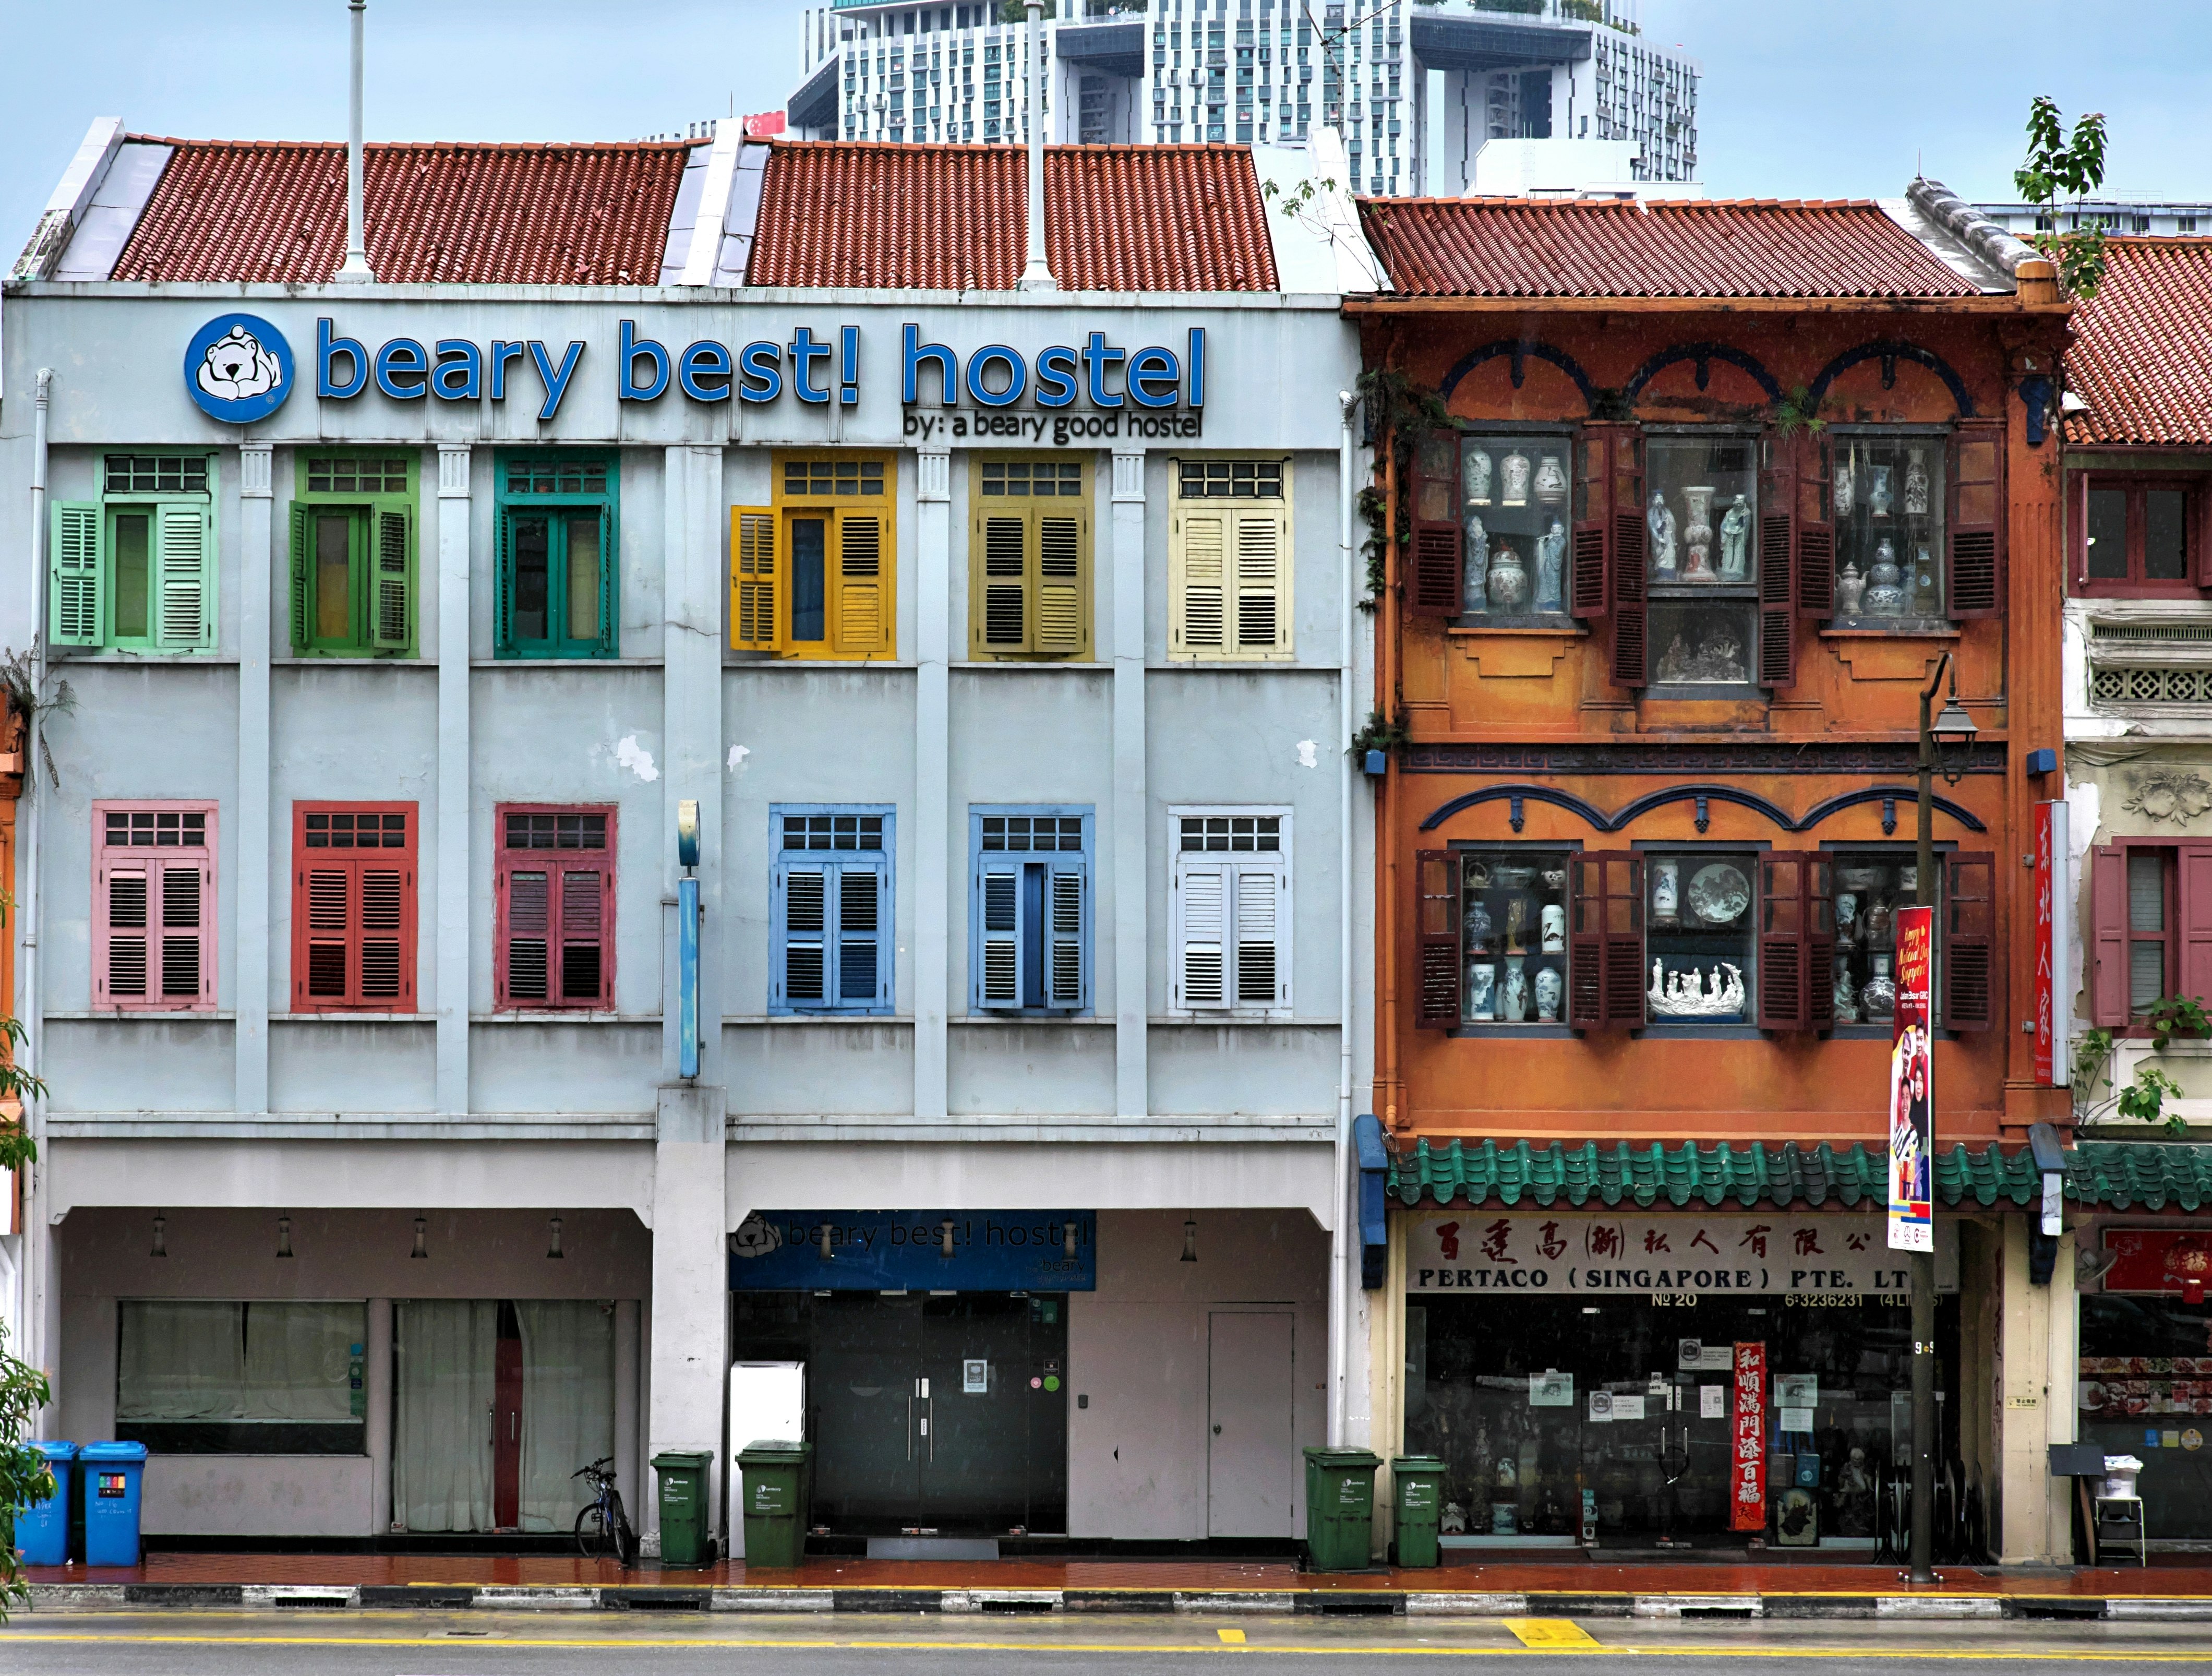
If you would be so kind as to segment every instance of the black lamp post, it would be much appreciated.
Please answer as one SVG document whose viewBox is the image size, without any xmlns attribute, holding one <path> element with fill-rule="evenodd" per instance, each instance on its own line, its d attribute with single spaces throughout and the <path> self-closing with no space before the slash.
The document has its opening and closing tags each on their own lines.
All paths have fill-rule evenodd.
<svg viewBox="0 0 2212 1676">
<path fill-rule="evenodd" d="M 1935 1373 L 1935 1262 L 1932 1250 L 1911 1254 L 1911 1292 L 1912 1451 L 1909 1557 L 1911 1581 L 1916 1584 L 1936 1582 L 1932 1563 L 1936 1432 Z M 1955 785 L 1966 771 L 1977 728 L 1957 698 L 1955 660 L 1946 649 L 1920 697 L 1917 828 L 1916 903 L 1933 909 L 1936 902 L 1932 847 L 1933 777 L 1940 770 L 1947 784 Z M 1948 671 L 1951 682 L 1942 710 L 1931 718 L 1931 704 Z M 1931 1102 L 1931 1190 L 1934 1167 Z"/>
</svg>

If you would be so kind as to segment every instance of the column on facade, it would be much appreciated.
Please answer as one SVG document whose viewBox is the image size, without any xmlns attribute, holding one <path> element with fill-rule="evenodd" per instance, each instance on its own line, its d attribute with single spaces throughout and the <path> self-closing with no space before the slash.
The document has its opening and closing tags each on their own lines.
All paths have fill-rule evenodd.
<svg viewBox="0 0 2212 1676">
<path fill-rule="evenodd" d="M 951 879 L 949 785 L 949 666 L 951 656 L 951 473 L 949 452 L 926 449 L 917 454 L 917 524 L 915 557 L 917 700 L 916 704 L 914 948 L 914 1116 L 942 1118 L 947 1112 L 947 1051 Z"/>
<path fill-rule="evenodd" d="M 1117 1117 L 1142 1118 L 1149 1109 L 1147 1045 L 1148 1030 L 1146 846 L 1148 824 L 1145 686 L 1145 455 L 1140 450 L 1113 454 L 1111 513 L 1114 810 L 1111 867 L 1115 889 L 1115 1079 Z"/>
<path fill-rule="evenodd" d="M 273 560 L 272 445 L 265 442 L 246 442 L 240 448 L 240 665 L 238 711 L 238 781 L 233 839 L 236 855 L 234 957 L 234 1111 L 256 1115 L 268 1111 L 270 882 L 270 692 Z"/>
<path fill-rule="evenodd" d="M 468 1068 L 471 937 L 470 859 L 471 761 L 470 676 L 471 625 L 471 449 L 464 444 L 438 447 L 437 924 L 435 933 L 435 1104 L 441 1116 L 465 1116 L 470 1108 Z"/>
<path fill-rule="evenodd" d="M 2032 1284 L 2028 1273 L 2031 1237 L 2036 1223 L 2032 1214 L 2002 1216 L 2000 1265 L 2002 1302 L 1998 1313 L 1996 1403 L 2001 1482 L 1994 1543 L 2001 1564 L 2072 1563 L 2073 1480 L 2050 1475 L 2048 1445 L 2074 1441 L 2079 1313 L 2074 1281 L 2075 1242 L 2070 1234 L 2058 1241 L 2057 1259 L 2048 1284 Z"/>
</svg>

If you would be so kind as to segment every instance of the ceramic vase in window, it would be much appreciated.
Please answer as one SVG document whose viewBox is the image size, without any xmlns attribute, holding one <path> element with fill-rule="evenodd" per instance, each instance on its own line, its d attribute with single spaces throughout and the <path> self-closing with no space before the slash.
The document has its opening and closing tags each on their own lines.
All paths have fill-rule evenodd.
<svg viewBox="0 0 2212 1676">
<path fill-rule="evenodd" d="M 1534 991 L 1539 1022 L 1555 1022 L 1559 1021 L 1564 987 L 1562 974 L 1555 968 L 1545 967 L 1537 972 L 1534 981 Z"/>
<path fill-rule="evenodd" d="M 1892 954 L 1887 952 L 1875 952 L 1870 956 L 1873 970 L 1863 990 L 1861 996 L 1868 1021 L 1883 1021 L 1892 1018 L 1896 1003 L 1896 986 L 1891 973 Z"/>
<path fill-rule="evenodd" d="M 1469 963 L 1466 970 L 1466 994 L 1463 1010 L 1465 1017 L 1471 1021 L 1488 1021 L 1494 1019 L 1495 966 L 1490 962 Z"/>
<path fill-rule="evenodd" d="M 1492 557 L 1487 581 L 1487 595 L 1495 610 L 1509 614 L 1520 612 L 1527 606 L 1529 595 L 1528 577 L 1520 556 L 1513 545 L 1501 544 Z"/>
<path fill-rule="evenodd" d="M 1470 513 L 1466 521 L 1463 585 L 1463 611 L 1469 613 L 1483 613 L 1488 609 L 1487 586 L 1490 559 L 1488 534 L 1480 517 Z"/>
<path fill-rule="evenodd" d="M 1711 486 L 1684 487 L 1683 491 L 1688 518 L 1681 531 L 1683 541 L 1687 549 L 1688 561 L 1682 580 L 1690 582 L 1714 584 L 1719 579 L 1711 563 L 1711 547 L 1714 533 L 1710 521 L 1711 499 L 1714 491 Z"/>
<path fill-rule="evenodd" d="M 1902 575 L 1892 542 L 1886 538 L 1878 544 L 1874 564 L 1870 568 L 1863 596 L 1863 610 L 1869 616 L 1895 617 L 1903 613 L 1905 600 Z"/>
<path fill-rule="evenodd" d="M 1523 970 L 1523 959 L 1519 956 L 1508 956 L 1504 963 L 1505 971 L 1501 987 L 1499 1011 L 1502 1018 L 1509 1022 L 1526 1021 L 1528 996 L 1528 979 Z"/>
<path fill-rule="evenodd" d="M 1848 562 L 1835 583 L 1835 601 L 1838 617 L 1853 618 L 1859 614 L 1867 582 L 1854 564 Z"/>
<path fill-rule="evenodd" d="M 1491 503 L 1492 490 L 1493 462 L 1491 455 L 1486 451 L 1477 448 L 1469 450 L 1466 457 L 1464 473 L 1466 497 L 1470 505 L 1486 506 Z"/>
<path fill-rule="evenodd" d="M 1869 497 L 1869 510 L 1875 518 L 1887 518 L 1890 515 L 1893 502 L 1892 485 L 1893 468 L 1886 465 L 1875 465 L 1870 467 L 1871 483 Z"/>
<path fill-rule="evenodd" d="M 1850 971 L 1848 955 L 1839 954 L 1835 958 L 1832 996 L 1835 1021 L 1838 1023 L 1854 1023 L 1858 1021 L 1857 1002 Z"/>
<path fill-rule="evenodd" d="M 1534 486 L 1537 500 L 1545 506 L 1557 506 L 1565 500 L 1567 490 L 1567 480 L 1561 460 L 1558 455 L 1547 454 L 1541 458 L 1534 472 Z"/>
<path fill-rule="evenodd" d="M 1938 588 L 1929 546 L 1923 545 L 1917 546 L 1913 583 L 1916 608 L 1920 614 L 1933 616 L 1938 613 Z"/>
<path fill-rule="evenodd" d="M 1836 460 L 1833 470 L 1833 497 L 1835 515 L 1838 518 L 1847 517 L 1853 509 L 1854 483 L 1850 457 L 1847 452 Z"/>
<path fill-rule="evenodd" d="M 1565 949 L 1565 909 L 1560 904 L 1544 905 L 1540 911 L 1540 948 L 1545 953 L 1563 953 Z"/>
<path fill-rule="evenodd" d="M 1462 942 L 1468 955 L 1486 954 L 1492 952 L 1491 941 L 1493 927 L 1492 917 L 1480 896 L 1471 896 L 1463 914 Z"/>
<path fill-rule="evenodd" d="M 1680 862 L 1669 859 L 1654 862 L 1651 906 L 1651 922 L 1654 926 L 1672 927 L 1679 923 L 1679 890 Z"/>
<path fill-rule="evenodd" d="M 1527 503 L 1530 485 L 1531 469 L 1528 457 L 1516 450 L 1506 455 L 1501 463 L 1501 504 L 1507 506 L 1522 506 Z"/>
<path fill-rule="evenodd" d="M 1905 512 L 1910 516 L 1922 516 L 1929 513 L 1930 481 L 1923 460 L 1923 448 L 1915 447 L 1908 449 L 1908 460 L 1904 480 Z"/>
</svg>

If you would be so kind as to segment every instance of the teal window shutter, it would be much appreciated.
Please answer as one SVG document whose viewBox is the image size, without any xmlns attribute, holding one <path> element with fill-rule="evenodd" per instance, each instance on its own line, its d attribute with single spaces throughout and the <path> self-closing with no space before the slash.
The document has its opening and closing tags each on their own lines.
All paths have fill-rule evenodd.
<svg viewBox="0 0 2212 1676">
<path fill-rule="evenodd" d="M 515 548 L 513 509 L 501 506 L 496 520 L 496 552 L 495 585 L 495 655 L 502 657 L 514 655 L 514 607 Z"/>
<path fill-rule="evenodd" d="M 101 643 L 104 619 L 104 583 L 100 535 L 100 508 L 97 502 L 57 502 L 52 508 L 50 561 L 51 580 L 50 636 L 57 645 L 97 646 Z"/>
<path fill-rule="evenodd" d="M 205 504 L 191 502 L 160 503 L 155 510 L 156 567 L 156 640 L 163 649 L 191 650 L 211 649 L 215 644 L 214 604 L 214 569 L 210 510 Z"/>
<path fill-rule="evenodd" d="M 614 657 L 620 655 L 619 593 L 619 557 L 617 545 L 617 524 L 614 505 L 610 503 L 600 508 L 599 563 L 600 566 L 598 656 Z"/>
<path fill-rule="evenodd" d="M 292 651 L 295 655 L 305 655 L 311 645 L 309 570 L 311 560 L 313 509 L 309 505 L 295 501 L 290 509 L 291 537 L 290 577 Z"/>
</svg>

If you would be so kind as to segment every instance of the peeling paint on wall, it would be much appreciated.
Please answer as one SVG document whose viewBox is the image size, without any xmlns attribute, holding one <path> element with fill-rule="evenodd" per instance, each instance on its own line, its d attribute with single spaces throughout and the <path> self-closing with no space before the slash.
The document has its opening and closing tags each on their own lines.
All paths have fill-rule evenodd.
<svg viewBox="0 0 2212 1676">
<path fill-rule="evenodd" d="M 650 752 L 639 746 L 635 734 L 623 736 L 615 749 L 614 760 L 618 767 L 633 771 L 642 782 L 652 783 L 660 777 Z"/>
<path fill-rule="evenodd" d="M 750 747 L 742 745 L 732 745 L 727 756 L 727 766 L 731 772 L 738 772 L 743 771 L 746 759 L 751 754 Z"/>
<path fill-rule="evenodd" d="M 1301 767 L 1310 769 L 1317 768 L 1317 741 L 1310 739 L 1299 741 L 1296 747 L 1298 763 Z"/>
</svg>

